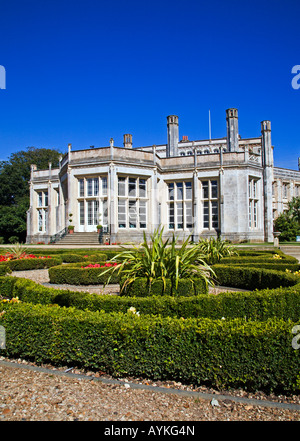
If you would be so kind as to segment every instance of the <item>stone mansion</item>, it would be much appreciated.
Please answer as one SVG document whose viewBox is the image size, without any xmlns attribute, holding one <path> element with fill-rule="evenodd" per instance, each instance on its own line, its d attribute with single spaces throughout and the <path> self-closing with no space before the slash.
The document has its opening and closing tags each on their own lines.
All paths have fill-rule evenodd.
<svg viewBox="0 0 300 441">
<path fill-rule="evenodd" d="M 271 141 L 271 121 L 262 121 L 260 136 L 244 139 L 239 134 L 237 108 L 226 109 L 227 134 L 225 138 L 191 141 L 185 135 L 180 141 L 178 115 L 167 116 L 167 144 L 132 148 L 132 134 L 124 134 L 124 147 L 116 147 L 112 138 L 109 146 L 73 151 L 69 144 L 67 154 L 60 158 L 59 168 L 52 168 L 50 162 L 48 170 L 38 170 L 34 164 L 31 168 L 30 191 L 30 207 L 27 213 L 27 243 L 56 241 L 66 233 L 70 220 L 77 233 L 95 232 L 99 222 L 110 243 L 142 242 L 144 231 L 148 237 L 159 226 L 164 227 L 164 234 L 166 238 L 174 234 L 181 239 L 192 235 L 194 242 L 200 238 L 220 235 L 224 239 L 234 241 L 273 242 L 273 220 L 284 210 L 287 203 L 294 196 L 300 196 L 300 171 L 274 167 L 273 161 L 273 147 Z"/>
</svg>

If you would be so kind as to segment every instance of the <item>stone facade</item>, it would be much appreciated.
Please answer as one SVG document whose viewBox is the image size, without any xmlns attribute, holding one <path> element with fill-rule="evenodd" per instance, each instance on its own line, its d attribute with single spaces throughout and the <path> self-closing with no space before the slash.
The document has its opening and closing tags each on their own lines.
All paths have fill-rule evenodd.
<svg viewBox="0 0 300 441">
<path fill-rule="evenodd" d="M 67 153 L 60 161 L 59 168 L 53 169 L 49 163 L 49 170 L 38 170 L 32 165 L 30 185 L 30 207 L 28 211 L 27 243 L 48 242 L 67 228 L 71 218 L 76 232 L 94 232 L 99 222 L 112 243 L 141 242 L 145 231 L 147 238 L 159 225 L 163 227 L 165 238 L 174 234 L 182 240 L 191 235 L 196 242 L 200 237 L 218 236 L 232 241 L 273 242 L 273 219 L 283 211 L 288 201 L 294 196 L 300 196 L 300 171 L 275 168 L 273 162 L 273 147 L 271 143 L 271 121 L 261 121 L 261 136 L 245 139 L 241 138 L 238 131 L 238 109 L 227 109 L 226 114 L 227 136 L 219 139 L 191 141 L 185 136 L 180 141 L 178 115 L 167 116 L 167 144 L 133 148 L 131 133 L 124 135 L 124 147 L 116 147 L 112 138 L 108 147 L 95 148 L 73 151 L 70 144 Z"/>
</svg>

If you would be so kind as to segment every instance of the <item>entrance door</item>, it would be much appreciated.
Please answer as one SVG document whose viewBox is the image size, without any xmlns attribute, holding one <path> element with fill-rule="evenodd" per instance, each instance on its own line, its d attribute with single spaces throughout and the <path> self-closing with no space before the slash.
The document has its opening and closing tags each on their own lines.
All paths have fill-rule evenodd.
<svg viewBox="0 0 300 441">
<path fill-rule="evenodd" d="M 85 200 L 79 202 L 79 229 L 78 227 L 79 232 L 97 232 L 97 226 L 99 222 L 99 200 Z"/>
</svg>

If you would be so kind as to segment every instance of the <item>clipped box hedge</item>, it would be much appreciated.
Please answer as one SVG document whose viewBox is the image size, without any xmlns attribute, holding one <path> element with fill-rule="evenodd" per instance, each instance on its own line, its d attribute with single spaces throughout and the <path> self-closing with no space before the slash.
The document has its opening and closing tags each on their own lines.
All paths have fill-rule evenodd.
<svg viewBox="0 0 300 441">
<path fill-rule="evenodd" d="M 0 276 L 5 276 L 5 275 L 10 273 L 12 272 L 7 262 L 1 262 L 0 265 Z"/>
<path fill-rule="evenodd" d="M 27 279 L 8 276 L 0 278 L 0 295 L 10 298 L 17 297 L 24 302 L 47 304 L 55 304 L 66 307 L 73 307 L 84 310 L 111 312 L 125 312 L 132 306 L 142 314 L 148 314 L 175 317 L 187 317 L 216 319 L 227 318 L 244 318 L 252 320 L 266 320 L 273 317 L 296 321 L 300 318 L 300 284 L 287 288 L 279 288 L 272 290 L 266 290 L 250 292 L 224 292 L 217 295 L 203 294 L 195 296 L 181 297 L 167 296 L 127 297 L 123 296 L 90 294 L 86 292 L 75 292 L 45 287 Z"/>
<path fill-rule="evenodd" d="M 1 303 L 0 308 L 6 312 L 1 316 L 0 323 L 6 328 L 6 350 L 1 350 L 0 354 L 9 357 L 20 357 L 40 363 L 47 363 L 76 366 L 104 371 L 114 376 L 134 376 L 165 380 L 170 379 L 187 383 L 206 385 L 219 388 L 230 387 L 243 387 L 249 390 L 259 390 L 292 393 L 299 393 L 299 374 L 300 352 L 292 348 L 293 329 L 295 322 L 280 320 L 276 318 L 265 321 L 247 321 L 243 319 L 225 320 L 195 319 L 185 319 L 154 316 L 137 316 L 131 313 L 124 314 L 120 313 L 105 314 L 100 312 L 80 311 L 74 308 L 65 308 L 21 303 L 17 304 Z"/>
<path fill-rule="evenodd" d="M 293 286 L 299 283 L 299 276 L 298 276 L 280 271 L 251 267 L 247 267 L 232 265 L 215 264 L 213 268 L 215 272 L 217 280 L 221 286 L 225 286 L 253 290 L 258 289 L 262 289 Z"/>
<path fill-rule="evenodd" d="M 108 268 L 98 268 L 100 267 L 92 268 L 81 268 L 82 265 L 87 266 L 90 262 L 85 262 L 78 264 L 71 264 L 61 265 L 50 268 L 48 272 L 49 274 L 50 283 L 57 284 L 82 285 L 97 285 L 104 284 L 107 280 L 111 273 L 101 274 Z M 113 274 L 110 281 L 110 284 L 115 284 L 119 283 L 119 277 L 117 274 Z"/>
<path fill-rule="evenodd" d="M 244 262 L 245 261 L 236 262 L 229 262 L 223 263 L 223 261 L 221 261 L 221 265 L 222 264 L 233 266 L 246 267 L 252 267 L 256 268 L 273 270 L 278 271 L 284 271 L 288 270 L 294 272 L 299 270 L 300 268 L 300 264 L 290 263 L 282 263 L 282 261 L 277 262 L 274 264 L 273 262 L 269 262 L 269 260 L 263 261 L 258 263 L 250 261 Z"/>
<path fill-rule="evenodd" d="M 164 291 L 164 284 L 162 280 L 158 280 L 152 283 L 150 288 L 148 282 L 146 278 L 138 278 L 133 282 L 131 283 L 122 290 L 121 291 L 121 295 L 132 297 L 145 297 L 150 295 L 155 296 L 160 296 L 164 295 L 173 296 L 194 296 L 199 294 L 208 293 L 208 288 L 204 279 L 198 278 L 194 278 L 193 282 L 189 280 L 185 279 L 180 279 L 178 282 L 178 286 L 176 287 L 172 284 L 170 279 L 166 280 L 166 287 Z M 120 283 L 120 288 L 122 289 L 126 278 L 121 278 Z"/>
<path fill-rule="evenodd" d="M 294 264 L 300 266 L 298 261 L 295 257 L 291 256 L 279 256 L 282 258 L 278 259 L 269 256 L 265 256 L 261 255 L 263 256 L 236 256 L 228 257 L 221 259 L 221 264 L 255 264 L 259 266 L 264 263 L 273 264 L 275 268 L 277 265 L 288 264 Z"/>
</svg>

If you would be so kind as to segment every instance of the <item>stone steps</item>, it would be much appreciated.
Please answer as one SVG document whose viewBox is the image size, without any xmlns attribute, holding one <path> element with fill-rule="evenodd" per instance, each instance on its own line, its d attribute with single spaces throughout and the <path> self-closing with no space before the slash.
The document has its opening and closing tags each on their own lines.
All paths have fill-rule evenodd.
<svg viewBox="0 0 300 441">
<path fill-rule="evenodd" d="M 54 244 L 57 245 L 99 245 L 99 234 L 95 232 L 91 232 L 93 233 L 78 233 L 68 234 L 65 236 L 59 241 Z"/>
</svg>

